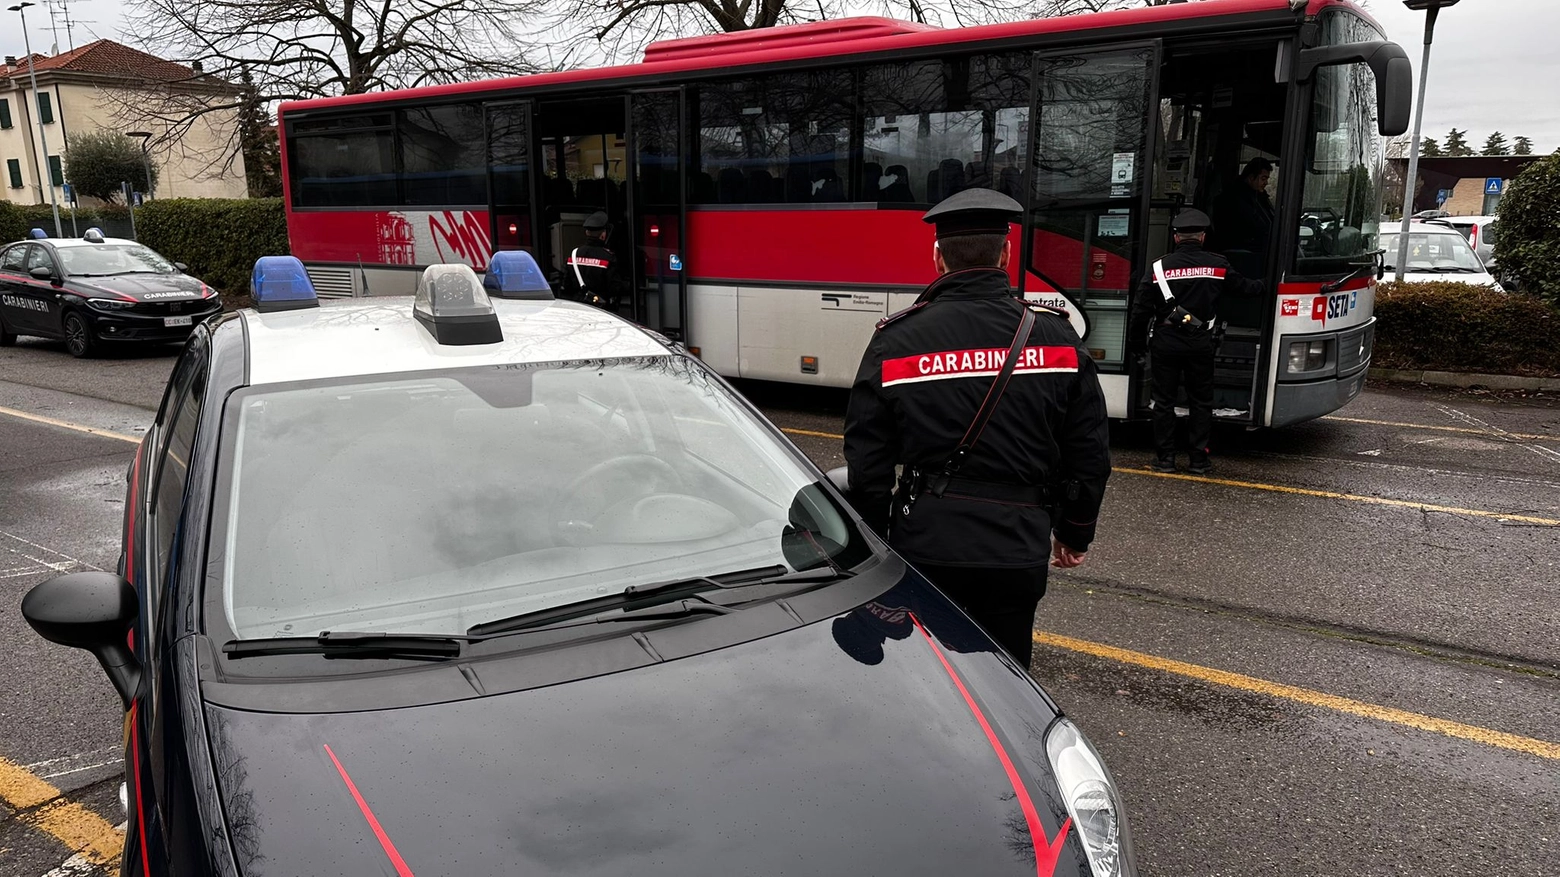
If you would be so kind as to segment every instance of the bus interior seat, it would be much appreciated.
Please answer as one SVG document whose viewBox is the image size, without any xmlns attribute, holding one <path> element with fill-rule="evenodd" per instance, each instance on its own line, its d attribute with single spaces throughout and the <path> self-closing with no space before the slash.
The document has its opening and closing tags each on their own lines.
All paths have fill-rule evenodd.
<svg viewBox="0 0 1560 877">
<path fill-rule="evenodd" d="M 708 172 L 701 171 L 692 176 L 692 203 L 699 204 L 707 204 L 717 201 L 717 190 L 715 182 Z"/>
<path fill-rule="evenodd" d="M 938 169 L 928 172 L 926 181 L 927 197 L 930 203 L 935 204 L 964 188 L 964 164 L 956 159 L 945 159 L 940 164 Z"/>
<path fill-rule="evenodd" d="M 717 185 L 720 203 L 737 204 L 746 202 L 745 182 L 741 171 L 733 166 L 720 170 Z"/>
<path fill-rule="evenodd" d="M 1021 202 L 1024 200 L 1022 172 L 1016 167 L 1006 167 L 1000 171 L 997 188 L 1001 192 Z"/>
<path fill-rule="evenodd" d="M 880 183 L 883 176 L 883 167 L 877 162 L 867 162 L 862 165 L 862 177 L 860 185 L 861 197 L 855 200 L 864 201 L 875 201 L 880 200 Z"/>
<path fill-rule="evenodd" d="M 905 165 L 892 165 L 887 168 L 886 173 L 894 178 L 893 182 L 883 189 L 880 200 L 887 202 L 904 203 L 915 203 L 916 199 L 909 182 L 909 171 Z"/>
<path fill-rule="evenodd" d="M 846 200 L 843 186 L 836 171 L 831 167 L 825 166 L 816 172 L 813 187 L 812 202 L 838 202 Z"/>
<path fill-rule="evenodd" d="M 787 167 L 786 178 L 785 201 L 789 203 L 799 203 L 812 201 L 812 181 L 806 167 L 798 162 L 793 162 Z"/>
<path fill-rule="evenodd" d="M 965 167 L 966 176 L 963 188 L 993 188 L 993 180 L 988 170 L 989 166 L 986 162 L 970 162 Z"/>
<path fill-rule="evenodd" d="M 773 192 L 774 186 L 774 179 L 766 169 L 754 169 L 747 174 L 746 181 L 748 201 L 752 203 L 768 203 L 775 200 Z"/>
</svg>

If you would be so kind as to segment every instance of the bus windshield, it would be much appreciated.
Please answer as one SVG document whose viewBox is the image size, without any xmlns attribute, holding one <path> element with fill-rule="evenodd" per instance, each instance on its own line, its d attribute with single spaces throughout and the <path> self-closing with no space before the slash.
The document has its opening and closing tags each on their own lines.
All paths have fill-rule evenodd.
<svg viewBox="0 0 1560 877">
<path fill-rule="evenodd" d="M 1382 195 L 1384 147 L 1377 126 L 1376 78 L 1367 64 L 1359 63 L 1318 68 L 1308 122 L 1303 193 L 1294 271 L 1303 277 L 1347 273 L 1362 257 L 1377 250 Z M 1350 13 L 1332 12 L 1324 26 L 1328 42 L 1341 43 L 1380 38 L 1368 25 Z"/>
</svg>

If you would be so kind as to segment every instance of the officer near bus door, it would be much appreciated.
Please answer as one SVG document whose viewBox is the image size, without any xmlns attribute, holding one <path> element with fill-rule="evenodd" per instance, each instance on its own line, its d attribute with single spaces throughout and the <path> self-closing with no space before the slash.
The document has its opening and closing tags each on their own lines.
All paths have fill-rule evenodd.
<svg viewBox="0 0 1560 877">
<path fill-rule="evenodd" d="M 585 219 L 582 226 L 588 241 L 570 252 L 565 262 L 564 279 L 565 293 L 568 297 L 610 310 L 614 308 L 627 285 L 621 276 L 616 255 L 608 244 L 608 237 L 612 227 L 605 212 L 597 211 Z"/>
<path fill-rule="evenodd" d="M 1213 224 L 1206 214 L 1195 209 L 1184 209 L 1171 220 L 1175 251 L 1154 262 L 1141 286 L 1132 321 L 1135 338 L 1146 330 L 1150 333 L 1149 362 L 1153 406 L 1152 421 L 1157 455 L 1152 467 L 1159 472 L 1177 472 L 1175 439 L 1177 394 L 1184 387 L 1188 411 L 1189 468 L 1194 475 L 1212 471 L 1209 450 L 1213 403 L 1214 361 L 1217 344 L 1217 304 L 1223 294 L 1261 294 L 1262 284 L 1239 274 L 1223 256 L 1203 249 L 1207 233 Z"/>
<path fill-rule="evenodd" d="M 1106 409 L 1095 366 L 1063 313 L 1024 302 L 1013 294 L 1006 268 L 1012 255 L 1007 232 L 1023 208 L 1012 198 L 988 189 L 970 189 L 950 196 L 922 217 L 937 228 L 933 256 L 939 275 L 912 307 L 882 320 L 865 353 L 849 399 L 844 438 L 851 501 L 863 518 L 1027 668 L 1031 654 L 1034 613 L 1046 586 L 1048 558 L 1061 569 L 1078 566 L 1089 548 L 1110 468 Z"/>
</svg>

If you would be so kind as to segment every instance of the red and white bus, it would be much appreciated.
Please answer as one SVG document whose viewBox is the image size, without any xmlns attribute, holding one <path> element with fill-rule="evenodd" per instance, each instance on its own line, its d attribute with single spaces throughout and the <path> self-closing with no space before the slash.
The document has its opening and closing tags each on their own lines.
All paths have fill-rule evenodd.
<svg viewBox="0 0 1560 877">
<path fill-rule="evenodd" d="M 847 387 L 877 320 L 907 305 L 935 275 L 924 211 L 951 192 L 980 185 L 1013 194 L 1027 209 L 1015 236 L 1014 285 L 1028 297 L 1067 307 L 1101 373 L 1113 417 L 1145 414 L 1144 342 L 1127 331 L 1128 301 L 1151 261 L 1167 251 L 1169 217 L 1188 204 L 1225 219 L 1211 242 L 1249 275 L 1265 278 L 1272 295 L 1228 303 L 1216 374 L 1218 416 L 1253 426 L 1289 425 L 1340 408 L 1360 391 L 1371 352 L 1384 137 L 1402 132 L 1409 116 L 1409 61 L 1364 12 L 1345 0 L 1207 0 L 1139 9 L 953 30 L 869 17 L 655 43 L 638 64 L 283 104 L 279 111 L 290 242 L 324 295 L 407 294 L 421 265 L 459 260 L 481 271 L 494 250 L 524 248 L 557 277 L 587 215 L 602 209 L 614 220 L 613 244 L 633 273 L 629 316 L 684 343 L 727 376 Z M 1267 199 L 1241 180 L 1242 167 L 1259 156 L 1274 163 Z"/>
</svg>

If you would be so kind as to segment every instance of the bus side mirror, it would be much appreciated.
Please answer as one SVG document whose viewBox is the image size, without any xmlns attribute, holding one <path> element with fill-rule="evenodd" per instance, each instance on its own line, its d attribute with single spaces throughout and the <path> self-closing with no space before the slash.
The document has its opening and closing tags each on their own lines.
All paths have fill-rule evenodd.
<svg viewBox="0 0 1560 877">
<path fill-rule="evenodd" d="M 1408 58 L 1404 56 L 1387 59 L 1383 70 L 1376 71 L 1378 98 L 1378 127 L 1382 136 L 1393 137 L 1405 133 L 1409 128 L 1413 96 L 1412 69 Z"/>
<path fill-rule="evenodd" d="M 86 650 L 95 655 L 128 708 L 140 684 L 141 667 L 128 646 L 128 633 L 138 614 L 139 601 L 133 586 L 120 575 L 101 571 L 89 571 L 58 576 L 33 588 L 23 599 L 21 609 L 24 618 L 41 637 L 54 643 Z"/>
<path fill-rule="evenodd" d="M 1412 73 L 1407 54 L 1398 44 L 1384 40 L 1377 40 L 1311 48 L 1298 53 L 1297 78 L 1302 82 L 1312 80 L 1318 67 L 1362 62 L 1369 66 L 1375 78 L 1379 132 L 1384 136 L 1397 136 L 1407 131 L 1412 107 Z M 1317 130 L 1332 130 L 1319 125 Z"/>
</svg>

